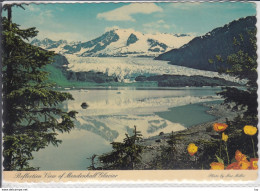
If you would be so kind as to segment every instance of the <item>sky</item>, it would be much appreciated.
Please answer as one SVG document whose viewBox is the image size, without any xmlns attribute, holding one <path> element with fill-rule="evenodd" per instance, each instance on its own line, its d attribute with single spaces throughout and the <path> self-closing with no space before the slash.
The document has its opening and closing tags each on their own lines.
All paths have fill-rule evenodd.
<svg viewBox="0 0 260 191">
<path fill-rule="evenodd" d="M 216 28 L 224 25 L 239 18 L 249 16 L 256 15 L 256 7 L 255 3 L 234 2 L 210 3 L 206 2 L 200 3 L 177 3 L 173 2 L 169 3 L 164 2 L 158 3 L 103 3 L 82 3 L 78 4 L 68 3 L 44 4 L 34 4 L 24 5 L 25 10 L 18 8 L 13 8 L 13 22 L 17 23 L 23 28 L 35 27 L 39 32 L 37 38 L 41 39 L 45 38 L 49 38 L 53 40 L 82 41 L 86 41 L 91 40 L 101 35 L 106 31 L 116 28 L 126 29 L 130 28 L 143 33 L 174 33 L 172 34 L 186 33 L 196 35 L 202 35 Z M 7 14 L 3 12 L 3 17 Z"/>
</svg>

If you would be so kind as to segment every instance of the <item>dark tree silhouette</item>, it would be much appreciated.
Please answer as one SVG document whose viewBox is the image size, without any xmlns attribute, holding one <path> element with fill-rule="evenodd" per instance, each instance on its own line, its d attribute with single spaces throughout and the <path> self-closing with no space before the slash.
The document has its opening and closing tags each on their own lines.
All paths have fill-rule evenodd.
<svg viewBox="0 0 260 191">
<path fill-rule="evenodd" d="M 54 84 L 47 83 L 48 73 L 43 70 L 45 66 L 52 63 L 53 52 L 46 51 L 24 42 L 36 36 L 38 32 L 35 28 L 21 29 L 20 26 L 12 22 L 12 5 L 5 5 L 4 10 L 7 10 L 7 17 L 2 18 L 3 29 L 2 33 L 3 59 L 3 119 L 4 127 L 3 125 L 4 140 L 3 144 L 4 148 L 3 152 L 4 160 L 3 165 L 5 170 L 36 170 L 37 168 L 30 167 L 28 161 L 33 159 L 32 152 L 44 148 L 51 143 L 55 146 L 62 142 L 56 138 L 57 132 L 69 132 L 74 126 L 73 119 L 76 113 L 75 111 L 64 112 L 59 105 L 64 101 L 73 99 L 71 94 L 54 91 L 52 88 Z"/>
</svg>

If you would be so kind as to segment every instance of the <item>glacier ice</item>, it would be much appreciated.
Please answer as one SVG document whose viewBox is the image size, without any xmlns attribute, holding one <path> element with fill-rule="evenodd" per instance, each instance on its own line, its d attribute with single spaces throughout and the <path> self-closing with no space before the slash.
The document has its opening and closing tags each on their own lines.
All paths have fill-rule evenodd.
<svg viewBox="0 0 260 191">
<path fill-rule="evenodd" d="M 79 72 L 85 72 L 89 71 L 100 72 L 107 74 L 109 76 L 114 76 L 118 77 L 118 80 L 122 82 L 133 82 L 135 78 L 140 75 L 150 76 L 151 75 L 161 75 L 165 74 L 176 75 L 184 75 L 188 76 L 199 75 L 209 77 L 217 77 L 225 79 L 231 81 L 240 83 L 244 83 L 245 80 L 242 81 L 234 77 L 216 72 L 195 69 L 179 66 L 172 65 L 165 61 L 153 60 L 153 58 L 135 57 L 103 57 L 105 58 L 97 57 L 79 57 L 75 55 L 65 55 L 70 64 L 68 66 L 70 71 Z"/>
</svg>

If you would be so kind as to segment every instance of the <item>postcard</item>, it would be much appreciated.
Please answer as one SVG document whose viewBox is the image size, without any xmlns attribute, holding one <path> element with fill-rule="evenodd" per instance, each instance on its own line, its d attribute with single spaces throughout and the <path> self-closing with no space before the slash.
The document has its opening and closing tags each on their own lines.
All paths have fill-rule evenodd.
<svg viewBox="0 0 260 191">
<path fill-rule="evenodd" d="M 68 1 L 50 2 L 32 1 L 30 2 L 4 2 L 2 13 L 2 79 L 3 163 L 3 187 L 16 184 L 57 183 L 78 183 L 127 182 L 168 182 L 173 183 L 188 182 L 253 183 L 259 182 L 258 171 L 258 149 L 257 54 L 257 2 L 188 2 L 138 2 L 134 1 L 108 2 L 78 2 Z"/>
</svg>

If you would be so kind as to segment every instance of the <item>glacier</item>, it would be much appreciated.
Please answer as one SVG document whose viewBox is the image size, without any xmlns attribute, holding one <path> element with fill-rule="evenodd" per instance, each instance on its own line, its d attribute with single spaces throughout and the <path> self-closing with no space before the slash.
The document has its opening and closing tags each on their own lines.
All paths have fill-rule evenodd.
<svg viewBox="0 0 260 191">
<path fill-rule="evenodd" d="M 199 75 L 209 77 L 217 77 L 222 78 L 226 80 L 235 82 L 240 83 L 245 83 L 247 80 L 241 80 L 234 77 L 216 72 L 195 69 L 179 66 L 168 64 L 168 61 L 153 60 L 153 58 L 137 57 L 79 57 L 75 55 L 65 55 L 69 62 L 68 69 L 74 72 L 89 72 L 87 71 L 101 72 L 106 74 L 109 76 L 116 76 L 120 82 L 126 82 L 124 83 L 134 82 L 136 77 L 142 75 L 148 76 L 155 75 L 161 75 L 165 74 L 176 75 L 183 75 L 190 76 Z"/>
</svg>

